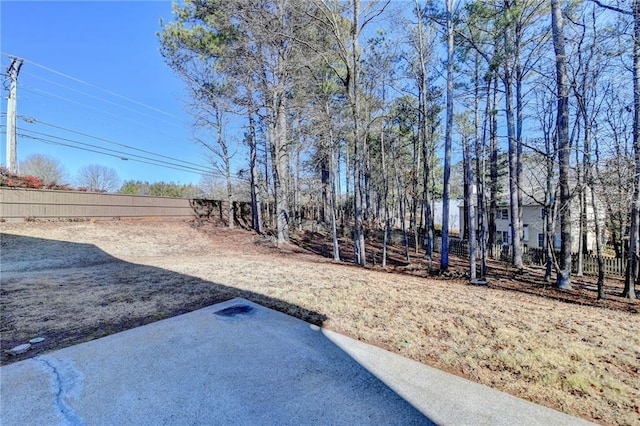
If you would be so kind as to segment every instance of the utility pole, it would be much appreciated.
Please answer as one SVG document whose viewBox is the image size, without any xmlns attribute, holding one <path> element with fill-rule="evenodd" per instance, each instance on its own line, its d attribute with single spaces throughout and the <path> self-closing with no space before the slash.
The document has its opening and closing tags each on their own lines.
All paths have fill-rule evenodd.
<svg viewBox="0 0 640 426">
<path fill-rule="evenodd" d="M 17 79 L 23 60 L 19 58 L 12 58 L 12 64 L 8 67 L 7 72 L 11 80 L 10 85 L 10 89 L 7 106 L 7 123 L 6 127 L 7 131 L 6 136 L 6 165 L 8 170 L 12 173 L 17 173 L 16 154 L 16 110 L 17 88 Z"/>
</svg>

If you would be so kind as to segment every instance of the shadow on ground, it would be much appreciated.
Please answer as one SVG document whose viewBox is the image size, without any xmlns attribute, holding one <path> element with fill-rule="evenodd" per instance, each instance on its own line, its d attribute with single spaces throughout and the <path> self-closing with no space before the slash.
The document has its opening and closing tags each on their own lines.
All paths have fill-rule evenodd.
<svg viewBox="0 0 640 426">
<path fill-rule="evenodd" d="M 331 240 L 324 234 L 317 232 L 306 231 L 291 237 L 291 241 L 297 246 L 314 254 L 327 258 L 333 259 L 333 245 Z M 395 267 L 404 267 L 409 265 L 404 256 L 403 249 L 394 244 L 389 244 L 387 248 L 387 265 Z M 367 263 L 374 265 L 380 265 L 382 261 L 382 245 L 376 241 L 368 240 L 366 245 L 367 247 Z M 354 259 L 354 254 L 353 239 L 342 237 L 339 240 L 340 254 L 341 260 L 348 262 Z"/>
<path fill-rule="evenodd" d="M 262 294 L 244 290 L 159 268 L 127 262 L 112 256 L 93 245 L 5 234 L 1 234 L 1 263 L 0 310 L 2 314 L 0 325 L 1 364 L 6 364 L 32 357 L 47 351 L 77 344 L 195 310 L 234 298 L 240 297 L 319 326 L 327 319 L 324 315 Z M 5 351 L 36 337 L 45 337 L 44 341 L 33 345 L 26 353 L 15 356 L 9 355 Z"/>
<path fill-rule="evenodd" d="M 436 424 L 313 326 L 275 317 L 256 307 L 230 300 L 228 307 L 212 312 L 223 321 L 209 327 L 212 311 L 202 308 L 235 298 L 241 298 L 321 326 L 327 318 L 322 314 L 271 297 L 159 268 L 122 261 L 93 245 L 2 234 L 2 256 L 1 317 L 3 378 L 2 416 L 25 422 L 55 422 L 60 416 L 72 423 L 83 418 L 104 422 L 131 422 L 135 415 L 161 424 L 180 416 L 199 416 L 194 423 L 208 423 L 221 416 L 227 419 L 283 419 L 289 422 L 306 416 L 316 422 L 327 418 L 346 419 L 345 424 L 372 418 L 387 423 L 402 417 L 411 424 Z M 24 354 L 12 356 L 4 352 L 35 337 L 46 338 Z M 52 369 L 60 385 L 57 396 L 51 389 L 51 378 L 37 372 Z M 112 389 L 113 405 L 92 397 L 105 391 Z M 72 389 L 78 378 L 87 390 L 76 394 Z M 182 405 L 185 398 L 202 408 L 194 411 Z M 161 322 L 157 321 L 196 310 L 188 315 Z M 246 317 L 256 315 L 255 322 L 243 325 Z M 48 407 L 45 412 L 31 407 Z M 153 401 L 141 407 L 141 400 Z M 133 390 L 121 395 L 122 388 Z M 232 322 L 224 327 L 225 318 Z M 335 409 L 339 403 L 347 406 Z"/>
<path fill-rule="evenodd" d="M 544 269 L 538 266 L 529 268 L 523 273 L 511 267 L 505 262 L 490 260 L 488 264 L 487 280 L 489 289 L 503 290 L 556 300 L 565 303 L 604 308 L 633 313 L 640 313 L 640 299 L 631 300 L 620 296 L 624 284 L 622 280 L 610 277 L 606 279 L 605 286 L 606 300 L 597 300 L 596 276 L 572 276 L 573 289 L 569 290 L 556 289 L 553 284 L 544 281 Z M 382 244 L 380 239 L 372 238 L 366 241 L 368 267 L 394 273 L 443 280 L 459 279 L 468 280 L 468 260 L 453 255 L 449 256 L 449 269 L 443 273 L 439 268 L 440 256 L 435 252 L 432 261 L 425 259 L 423 248 L 416 251 L 415 247 L 409 247 L 410 261 L 407 262 L 403 245 L 398 243 L 397 238 L 388 245 L 387 252 L 387 268 L 381 269 Z M 292 237 L 292 242 L 299 247 L 317 255 L 327 258 L 333 258 L 331 235 L 319 232 L 304 231 Z M 341 259 L 346 262 L 353 262 L 353 239 L 343 237 L 339 239 Z"/>
</svg>

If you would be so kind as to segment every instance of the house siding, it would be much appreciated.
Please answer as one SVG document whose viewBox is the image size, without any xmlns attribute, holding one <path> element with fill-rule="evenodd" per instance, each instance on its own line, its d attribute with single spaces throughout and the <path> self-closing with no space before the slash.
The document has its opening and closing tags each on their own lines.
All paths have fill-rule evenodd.
<svg viewBox="0 0 640 426">
<path fill-rule="evenodd" d="M 543 234 L 544 226 L 544 220 L 541 216 L 541 205 L 522 205 L 522 221 L 523 225 L 528 225 L 527 238 L 522 243 L 529 247 L 538 248 L 538 234 Z M 512 244 L 510 210 L 508 204 L 500 204 L 497 210 L 499 210 L 496 221 L 496 241 L 502 242 L 502 235 L 505 231 L 509 236 L 509 244 Z M 595 251 L 595 223 L 593 211 L 589 197 L 587 198 L 586 221 L 586 251 Z M 575 236 L 579 235 L 579 203 L 574 201 L 572 208 L 572 243 L 572 252 L 578 252 L 580 243 Z M 560 228 L 559 220 L 556 220 L 555 237 L 555 245 L 559 248 L 560 239 L 559 236 Z M 463 215 L 463 207 L 460 205 L 460 220 L 461 238 L 467 239 L 462 233 L 464 220 Z M 507 209 L 508 213 L 509 219 L 503 219 L 500 213 L 501 209 Z"/>
</svg>

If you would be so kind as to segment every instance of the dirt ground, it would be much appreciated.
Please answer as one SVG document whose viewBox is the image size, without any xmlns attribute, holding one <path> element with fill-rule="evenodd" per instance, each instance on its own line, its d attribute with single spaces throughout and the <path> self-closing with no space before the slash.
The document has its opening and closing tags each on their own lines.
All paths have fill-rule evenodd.
<svg viewBox="0 0 640 426">
<path fill-rule="evenodd" d="M 575 290 L 559 292 L 542 282 L 539 270 L 519 275 L 502 264 L 491 264 L 488 287 L 471 286 L 464 278 L 464 265 L 459 259 L 447 275 L 440 275 L 418 254 L 409 264 L 403 260 L 399 248 L 393 248 L 389 269 L 376 266 L 365 269 L 327 259 L 329 243 L 322 234 L 306 233 L 294 237 L 294 244 L 276 249 L 269 239 L 248 231 L 227 229 L 199 223 L 151 220 L 61 223 L 0 223 L 1 236 L 0 336 L 2 365 L 99 337 L 237 297 L 242 297 L 540 404 L 604 424 L 640 424 L 640 302 L 619 298 L 620 281 L 607 282 L 608 300 L 597 303 L 592 280 L 574 278 Z M 37 336 L 47 339 L 23 355 L 10 356 L 5 351 Z M 342 240 L 343 258 L 350 258 L 350 241 Z M 371 252 L 380 249 L 371 241 Z"/>
</svg>

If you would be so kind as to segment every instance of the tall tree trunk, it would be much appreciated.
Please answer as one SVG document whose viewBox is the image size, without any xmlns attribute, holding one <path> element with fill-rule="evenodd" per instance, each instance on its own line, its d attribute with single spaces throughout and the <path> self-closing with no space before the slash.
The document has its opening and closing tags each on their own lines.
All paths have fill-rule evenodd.
<svg viewBox="0 0 640 426">
<path fill-rule="evenodd" d="M 638 279 L 639 260 L 640 214 L 640 0 L 633 0 L 634 41 L 633 85 L 634 97 L 633 143 L 634 151 L 634 189 L 631 210 L 631 219 L 628 262 L 624 289 L 622 295 L 627 298 L 634 299 L 636 298 L 635 286 Z"/>
<path fill-rule="evenodd" d="M 515 149 L 516 153 L 515 160 L 516 179 L 517 189 L 517 199 L 518 213 L 516 218 L 518 233 L 517 232 L 520 248 L 521 258 L 524 254 L 523 223 L 522 192 L 522 160 L 523 146 L 522 139 L 524 103 L 523 98 L 522 85 L 524 77 L 521 65 L 522 30 L 520 21 L 517 21 L 515 27 L 515 83 L 516 118 L 515 135 Z M 516 251 L 514 245 L 514 253 Z"/>
<path fill-rule="evenodd" d="M 475 150 L 475 168 L 477 183 L 477 198 L 478 238 L 480 245 L 481 256 L 480 277 L 480 281 L 485 281 L 487 270 L 487 242 L 486 203 L 485 191 L 486 185 L 486 156 L 487 126 L 489 120 L 490 108 L 491 86 L 492 79 L 489 75 L 485 80 L 486 84 L 486 94 L 484 114 L 481 138 L 476 131 Z M 479 107 L 476 102 L 476 129 L 479 125 Z M 480 96 L 479 89 L 479 80 L 476 91 L 476 97 L 479 101 Z M 478 72 L 476 72 L 476 80 L 478 80 Z"/>
<path fill-rule="evenodd" d="M 336 159 L 336 145 L 333 133 L 333 126 L 331 122 L 331 114 L 329 101 L 325 101 L 325 118 L 329 123 L 327 146 L 323 150 L 327 155 L 328 158 L 323 161 L 327 165 L 328 173 L 326 185 L 322 185 L 326 194 L 328 187 L 329 193 L 327 199 L 332 235 L 332 244 L 333 260 L 340 261 L 340 256 L 339 243 L 337 229 L 337 216 L 336 177 L 339 160 Z M 327 212 L 323 212 L 323 216 L 327 217 Z M 323 179 L 324 181 L 324 172 Z"/>
<path fill-rule="evenodd" d="M 351 110 L 353 122 L 354 146 L 354 171 L 353 175 L 354 183 L 354 211 L 355 217 L 354 236 L 355 262 L 361 266 L 366 266 L 366 256 L 364 231 L 363 190 L 362 185 L 363 183 L 364 149 L 360 127 L 360 116 L 359 118 L 360 104 L 359 94 L 360 54 L 359 42 L 360 26 L 359 18 L 360 10 L 360 0 L 352 0 L 353 14 L 353 18 L 351 32 L 351 47 L 350 64 L 351 72 L 347 90 L 351 105 Z"/>
<path fill-rule="evenodd" d="M 336 163 L 334 151 L 334 146 L 332 130 L 329 131 L 330 142 L 330 151 L 329 170 L 330 192 L 331 227 L 332 229 L 333 255 L 333 259 L 336 261 L 340 261 L 340 254 L 338 237 L 337 232 L 336 207 L 336 188 L 335 183 L 336 179 L 335 168 L 336 168 L 335 163 Z"/>
<path fill-rule="evenodd" d="M 497 228 L 496 221 L 497 217 L 498 191 L 498 162 L 499 152 L 497 132 L 497 116 L 496 112 L 497 108 L 498 77 L 496 72 L 494 77 L 494 81 L 491 99 L 491 111 L 489 124 L 490 152 L 490 160 L 489 173 L 490 185 L 488 220 L 488 244 L 491 257 L 495 259 L 498 254 L 494 252 L 495 248 Z"/>
<path fill-rule="evenodd" d="M 563 17 L 558 0 L 551 0 L 552 12 L 552 26 L 553 42 L 556 59 L 557 107 L 557 127 L 560 195 L 560 216 L 561 238 L 560 267 L 557 275 L 556 286 L 561 289 L 571 289 L 571 248 L 572 244 L 571 225 L 571 196 L 569 187 L 570 159 L 570 151 L 568 97 L 568 89 L 566 65 L 565 45 L 563 29 Z"/>
<path fill-rule="evenodd" d="M 257 165 L 257 145 L 256 130 L 254 118 L 254 112 L 253 101 L 251 93 L 248 91 L 247 97 L 249 102 L 248 107 L 249 135 L 249 148 L 250 154 L 249 158 L 250 162 L 250 187 L 252 211 L 252 225 L 254 230 L 258 233 L 262 233 L 262 228 L 261 207 L 258 188 L 257 185 L 258 174 Z"/>
<path fill-rule="evenodd" d="M 393 166 L 396 183 L 398 202 L 399 217 L 403 238 L 405 257 L 407 263 L 410 259 L 410 255 L 406 223 L 406 202 L 405 191 L 402 184 L 402 180 L 397 163 L 399 154 L 397 148 L 397 140 L 393 139 L 392 145 L 393 149 L 392 153 L 393 157 Z"/>
<path fill-rule="evenodd" d="M 449 265 L 449 203 L 451 150 L 452 146 L 453 120 L 454 63 L 454 39 L 453 16 L 453 8 L 454 0 L 446 0 L 446 24 L 447 46 L 447 73 L 446 106 L 445 150 L 444 159 L 443 200 L 442 237 L 440 269 L 446 271 Z"/>
<path fill-rule="evenodd" d="M 371 186 L 370 158 L 368 150 L 368 129 L 362 129 L 362 149 L 363 167 L 362 171 L 363 179 L 363 204 L 364 202 L 363 211 L 363 221 L 366 223 L 370 223 L 372 210 L 371 195 L 372 191 Z"/>
<path fill-rule="evenodd" d="M 414 135 L 413 140 L 413 156 L 414 162 L 413 171 L 411 175 L 412 182 L 411 199 L 411 227 L 414 239 L 414 247 L 415 253 L 417 256 L 419 249 L 418 220 L 419 191 L 418 188 L 418 184 L 420 173 L 421 155 L 420 138 Z"/>
<path fill-rule="evenodd" d="M 423 213 L 425 258 L 429 260 L 429 266 L 431 269 L 431 263 L 433 259 L 433 239 L 434 233 L 433 218 L 433 214 L 431 206 L 430 163 L 430 157 L 429 140 L 427 137 L 425 127 L 425 133 L 422 146 L 425 165 L 423 172 Z"/>
<path fill-rule="evenodd" d="M 604 265 L 603 245 L 602 238 L 602 229 L 600 217 L 600 207 L 597 196 L 595 186 L 595 180 L 593 171 L 593 167 L 591 159 L 591 130 L 589 125 L 585 129 L 585 174 L 585 179 L 589 188 L 591 205 L 594 217 L 596 250 L 598 271 L 597 289 L 598 293 L 597 300 L 604 300 L 606 296 L 604 289 L 605 276 Z M 595 151 L 596 165 L 599 158 L 598 145 L 596 141 Z"/>
<path fill-rule="evenodd" d="M 509 177 L 510 219 L 512 256 L 512 264 L 518 269 L 523 269 L 523 263 L 521 205 L 521 189 L 520 185 L 521 163 L 520 159 L 521 153 L 521 146 L 519 138 L 521 117 L 519 109 L 520 96 L 520 85 L 519 48 L 520 43 L 518 23 L 515 23 L 515 30 L 512 23 L 505 29 L 503 36 L 506 50 L 514 59 L 509 56 L 504 59 L 503 68 L 503 83 L 505 90 L 505 110 L 507 125 L 508 149 Z M 510 2 L 505 1 L 504 14 L 510 12 L 513 6 Z M 515 82 L 516 107 L 513 106 L 514 84 Z M 514 117 L 514 110 L 517 116 Z"/>
<path fill-rule="evenodd" d="M 463 134 L 462 138 L 463 158 L 462 156 L 463 167 L 463 199 L 463 225 L 461 230 L 460 230 L 465 239 L 469 239 L 469 214 L 471 194 L 471 186 L 470 175 L 466 172 L 470 166 L 470 143 L 467 136 Z"/>
<path fill-rule="evenodd" d="M 507 122 L 507 136 L 509 140 L 509 193 L 511 232 L 512 262 L 516 268 L 522 269 L 524 265 L 522 261 L 522 228 L 520 225 L 520 188 L 518 185 L 518 162 L 517 141 L 515 135 L 515 126 L 513 120 L 513 109 L 511 105 L 511 94 L 512 84 L 510 75 L 511 71 L 505 71 L 505 81 L 504 79 Z"/>
<path fill-rule="evenodd" d="M 464 173 L 466 177 L 466 182 L 469 187 L 468 191 L 465 191 L 465 202 L 468 206 L 466 213 L 467 216 L 466 221 L 468 225 L 468 234 L 465 234 L 468 241 L 469 253 L 469 275 L 471 283 L 476 281 L 476 211 L 475 207 L 477 195 L 475 185 L 471 163 L 472 163 L 468 138 L 463 135 L 463 148 L 464 156 L 468 158 L 464 162 Z"/>
<path fill-rule="evenodd" d="M 321 188 L 321 199 L 319 219 L 322 223 L 326 224 L 330 222 L 330 198 L 329 163 L 327 148 L 323 148 L 323 158 L 320 162 Z"/>
<path fill-rule="evenodd" d="M 576 272 L 576 276 L 581 277 L 584 275 L 584 254 L 586 250 L 586 216 L 587 212 L 586 193 L 586 189 L 581 181 L 581 178 L 578 178 L 577 183 L 581 187 L 578 193 L 579 201 L 579 217 L 578 243 L 577 259 Z"/>
<path fill-rule="evenodd" d="M 510 70 L 505 70 L 504 80 L 507 124 L 508 146 L 509 170 L 510 219 L 512 255 L 512 262 L 515 267 L 519 269 L 523 269 L 522 250 L 522 229 L 520 219 L 520 192 L 518 172 L 518 164 L 517 141 L 515 131 L 512 103 L 512 79 Z"/>
<path fill-rule="evenodd" d="M 550 139 L 546 140 L 546 170 L 545 203 L 543 217 L 543 235 L 545 255 L 545 273 L 544 278 L 545 282 L 551 282 L 555 254 L 554 251 L 554 242 L 556 207 L 554 181 L 553 183 L 555 160 L 554 162 L 555 150 Z"/>
<path fill-rule="evenodd" d="M 346 205 L 351 202 L 351 196 L 352 198 L 351 189 L 352 185 L 351 180 L 351 173 L 354 166 L 351 155 L 350 155 L 348 143 L 347 143 L 344 150 L 345 159 L 344 160 L 345 187 L 345 195 L 343 207 L 344 215 L 344 221 L 350 222 L 353 214 L 352 210 L 353 202 L 350 206 Z"/>
<path fill-rule="evenodd" d="M 271 123 L 272 145 L 271 150 L 273 174 L 277 238 L 278 245 L 285 243 L 289 241 L 289 208 L 287 194 L 287 167 L 288 161 L 287 138 L 286 127 L 287 123 L 285 103 L 285 95 L 282 93 L 273 98 L 273 123 Z"/>
<path fill-rule="evenodd" d="M 421 7 L 418 0 L 414 0 L 414 5 L 417 17 L 417 37 L 419 70 L 418 81 L 419 123 L 419 138 L 421 142 L 422 156 L 424 165 L 423 170 L 422 225 L 424 236 L 425 257 L 431 262 L 433 253 L 433 219 L 431 209 L 430 172 L 430 154 L 428 133 L 428 122 L 429 116 L 428 103 L 427 59 L 424 39 L 423 16 Z"/>
<path fill-rule="evenodd" d="M 264 144 L 264 175 L 265 179 L 264 186 L 264 198 L 266 201 L 266 222 L 268 223 L 268 227 L 272 229 L 276 228 L 275 213 L 274 214 L 275 206 L 275 194 L 272 198 L 270 193 L 272 189 L 271 182 L 271 174 L 270 170 L 274 170 L 269 159 L 274 157 L 272 153 L 273 139 L 275 135 L 273 131 L 273 126 L 268 123 L 267 126 L 267 137 Z"/>
<path fill-rule="evenodd" d="M 390 225 L 390 218 L 388 198 L 389 186 L 386 165 L 387 160 L 386 157 L 386 150 L 384 145 L 385 141 L 384 140 L 385 132 L 383 127 L 380 139 L 381 160 L 383 184 L 384 222 L 383 248 L 382 255 L 382 267 L 386 269 L 387 261 L 387 255 L 388 237 Z"/>
<path fill-rule="evenodd" d="M 586 193 L 584 173 L 584 158 L 587 152 L 583 148 L 583 162 L 580 164 L 579 152 L 581 148 L 577 147 L 575 151 L 575 157 L 576 165 L 575 170 L 576 194 L 578 203 L 578 230 L 577 235 L 571 237 L 577 242 L 576 262 L 575 275 L 579 277 L 583 277 L 584 267 L 584 252 L 586 249 L 586 197 Z M 578 113 L 582 115 L 586 113 L 582 104 L 585 101 L 576 95 L 578 106 Z M 574 133 L 576 128 L 578 133 L 580 133 L 579 129 L 582 122 L 577 116 L 574 125 Z M 585 127 L 584 131 L 585 137 L 589 130 L 589 125 L 588 120 L 584 120 Z M 581 46 L 578 46 L 579 56 L 581 56 Z M 576 82 L 572 82 L 572 86 L 576 86 Z M 574 140 L 572 132 L 570 140 Z"/>
<path fill-rule="evenodd" d="M 228 218 L 229 216 L 228 224 L 229 229 L 233 229 L 235 225 L 235 221 L 236 217 L 235 212 L 235 207 L 233 197 L 233 191 L 231 179 L 230 162 L 227 160 L 224 165 L 225 171 L 224 169 L 225 174 L 227 194 L 228 210 Z"/>
<path fill-rule="evenodd" d="M 300 200 L 301 196 L 300 183 L 300 173 L 302 166 L 301 167 L 300 153 L 301 149 L 299 147 L 295 147 L 294 156 L 295 154 L 295 173 L 293 177 L 294 183 L 293 182 L 294 188 L 293 195 L 295 215 L 296 217 L 296 225 L 298 230 L 302 231 L 302 222 L 304 218 L 303 206 Z"/>
<path fill-rule="evenodd" d="M 216 153 L 222 161 L 222 171 L 225 177 L 227 205 L 227 214 L 228 220 L 227 224 L 228 228 L 234 228 L 235 210 L 234 212 L 233 193 L 231 175 L 230 157 L 228 149 L 228 144 L 225 138 L 224 131 L 225 122 L 224 121 L 223 113 L 219 105 L 214 105 L 214 109 L 213 114 L 215 115 L 214 120 L 216 131 L 217 142 L 220 150 Z"/>
</svg>

